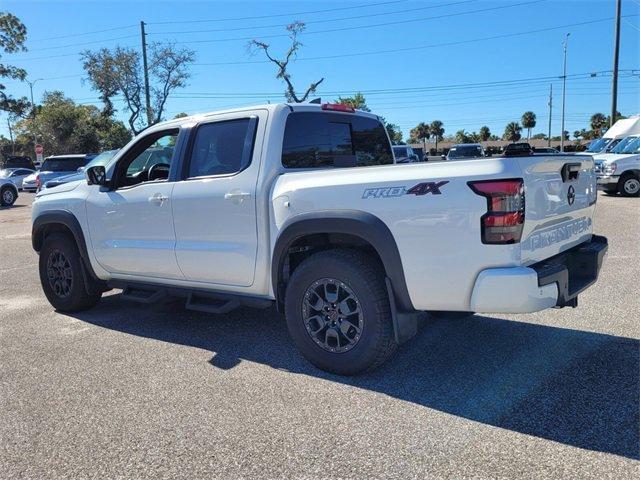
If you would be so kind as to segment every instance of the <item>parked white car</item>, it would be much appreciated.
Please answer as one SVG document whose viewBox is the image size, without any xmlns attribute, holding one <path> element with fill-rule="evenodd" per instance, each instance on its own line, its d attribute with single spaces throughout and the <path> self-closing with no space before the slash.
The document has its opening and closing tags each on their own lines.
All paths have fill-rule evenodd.
<svg viewBox="0 0 640 480">
<path fill-rule="evenodd" d="M 24 179 L 28 176 L 35 173 L 35 171 L 30 169 L 20 168 L 7 168 L 0 171 L 0 179 L 9 179 L 20 191 L 22 188 L 22 184 Z"/>
<path fill-rule="evenodd" d="M 18 189 L 16 185 L 8 178 L 0 178 L 0 206 L 10 206 L 14 204 L 18 197 Z"/>
<path fill-rule="evenodd" d="M 396 167 L 387 131 L 376 115 L 333 104 L 270 104 L 177 119 L 151 126 L 122 149 L 109 165 L 87 168 L 87 181 L 68 183 L 39 192 L 32 206 L 32 243 L 39 256 L 40 277 L 45 296 L 60 311 L 84 310 L 96 304 L 107 288 L 122 288 L 124 298 L 148 303 L 171 296 L 186 297 L 186 308 L 221 314 L 241 305 L 268 307 L 275 304 L 285 315 L 292 340 L 306 358 L 320 368 L 340 374 L 353 374 L 377 367 L 416 332 L 418 312 L 464 316 L 477 312 L 526 313 L 555 307 L 576 306 L 578 294 L 595 282 L 607 248 L 607 239 L 592 234 L 596 197 L 596 179 L 591 158 L 565 155 L 473 159 L 463 162 L 420 163 Z"/>
<path fill-rule="evenodd" d="M 595 157 L 595 168 L 598 178 L 597 182 L 600 188 L 609 193 L 619 193 L 625 196 L 640 196 L 640 135 L 628 137 L 622 141 L 609 153 Z"/>
</svg>

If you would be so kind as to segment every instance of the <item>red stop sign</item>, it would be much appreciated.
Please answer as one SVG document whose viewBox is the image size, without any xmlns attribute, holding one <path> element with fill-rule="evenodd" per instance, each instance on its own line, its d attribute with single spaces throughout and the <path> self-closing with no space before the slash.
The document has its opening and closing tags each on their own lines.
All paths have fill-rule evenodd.
<svg viewBox="0 0 640 480">
<path fill-rule="evenodd" d="M 35 147 L 35 153 L 38 155 L 42 155 L 44 150 L 42 145 L 38 144 L 36 144 Z"/>
</svg>

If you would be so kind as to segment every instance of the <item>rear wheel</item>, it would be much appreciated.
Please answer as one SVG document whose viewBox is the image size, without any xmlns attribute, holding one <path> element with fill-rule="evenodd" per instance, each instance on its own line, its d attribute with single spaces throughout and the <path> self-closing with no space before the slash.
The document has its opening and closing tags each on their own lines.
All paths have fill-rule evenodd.
<svg viewBox="0 0 640 480">
<path fill-rule="evenodd" d="M 13 188 L 9 187 L 4 187 L 0 192 L 0 204 L 3 206 L 11 206 L 17 200 L 17 196 Z"/>
<path fill-rule="evenodd" d="M 42 288 L 48 300 L 55 309 L 62 311 L 78 311 L 93 307 L 101 298 L 102 290 L 96 281 L 90 278 L 84 267 L 75 241 L 67 235 L 60 233 L 53 233 L 46 238 L 39 257 L 39 271 Z"/>
<path fill-rule="evenodd" d="M 291 277 L 286 291 L 285 310 L 287 325 L 294 343 L 306 359 L 319 368 L 336 374 L 351 375 L 375 369 L 387 360 L 396 351 L 389 301 L 384 281 L 384 273 L 374 260 L 361 252 L 345 250 L 329 250 L 312 255 L 298 266 Z"/>
<path fill-rule="evenodd" d="M 622 176 L 619 182 L 619 190 L 622 195 L 632 197 L 636 197 L 640 195 L 640 179 L 637 175 L 631 174 L 626 174 Z"/>
</svg>

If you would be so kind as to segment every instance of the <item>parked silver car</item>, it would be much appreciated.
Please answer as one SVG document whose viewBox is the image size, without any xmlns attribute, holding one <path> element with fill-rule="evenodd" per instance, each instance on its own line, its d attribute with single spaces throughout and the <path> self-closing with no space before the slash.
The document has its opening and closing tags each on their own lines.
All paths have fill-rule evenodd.
<svg viewBox="0 0 640 480">
<path fill-rule="evenodd" d="M 28 169 L 24 168 L 7 168 L 0 170 L 0 179 L 7 179 L 11 182 L 20 190 L 22 189 L 22 184 L 24 179 L 31 174 L 35 173 L 35 170 Z"/>
</svg>

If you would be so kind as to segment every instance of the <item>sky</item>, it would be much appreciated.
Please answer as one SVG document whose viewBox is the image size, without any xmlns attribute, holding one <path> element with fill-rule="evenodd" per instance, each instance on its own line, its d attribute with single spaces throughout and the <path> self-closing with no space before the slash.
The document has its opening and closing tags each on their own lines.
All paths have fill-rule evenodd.
<svg viewBox="0 0 640 480">
<path fill-rule="evenodd" d="M 140 48 L 140 21 L 147 22 L 148 41 L 171 41 L 194 50 L 197 58 L 187 87 L 176 92 L 167 104 L 167 119 L 180 112 L 199 113 L 237 106 L 283 101 L 284 84 L 275 78 L 276 68 L 261 55 L 249 55 L 246 44 L 254 37 L 268 42 L 276 55 L 288 48 L 284 25 L 296 20 L 307 23 L 300 54 L 289 70 L 297 90 L 304 91 L 310 82 L 325 78 L 316 95 L 326 102 L 361 91 L 373 112 L 400 126 L 405 138 L 418 122 L 443 121 L 446 136 L 464 128 L 468 133 L 489 125 L 491 132 L 501 136 L 508 121 L 518 121 L 525 110 L 535 111 L 538 121 L 533 133 L 547 133 L 549 117 L 548 105 L 549 89 L 553 83 L 552 135 L 560 135 L 564 36 L 569 32 L 567 55 L 566 131 L 588 128 L 589 117 L 596 112 L 610 113 L 614 34 L 615 0 L 543 0 L 319 1 L 141 1 L 57 1 L 0 0 L 0 9 L 17 15 L 28 28 L 27 52 L 1 56 L 4 63 L 26 68 L 30 80 L 40 79 L 33 85 L 36 103 L 45 91 L 60 90 L 79 103 L 101 104 L 83 74 L 79 51 L 119 45 Z M 622 0 L 622 12 L 618 109 L 623 115 L 640 114 L 640 0 Z M 7 90 L 14 96 L 29 96 L 28 84 L 7 80 Z M 5 115 L 0 120 L 0 133 L 7 135 Z M 122 107 L 117 115 L 124 118 Z"/>
</svg>

